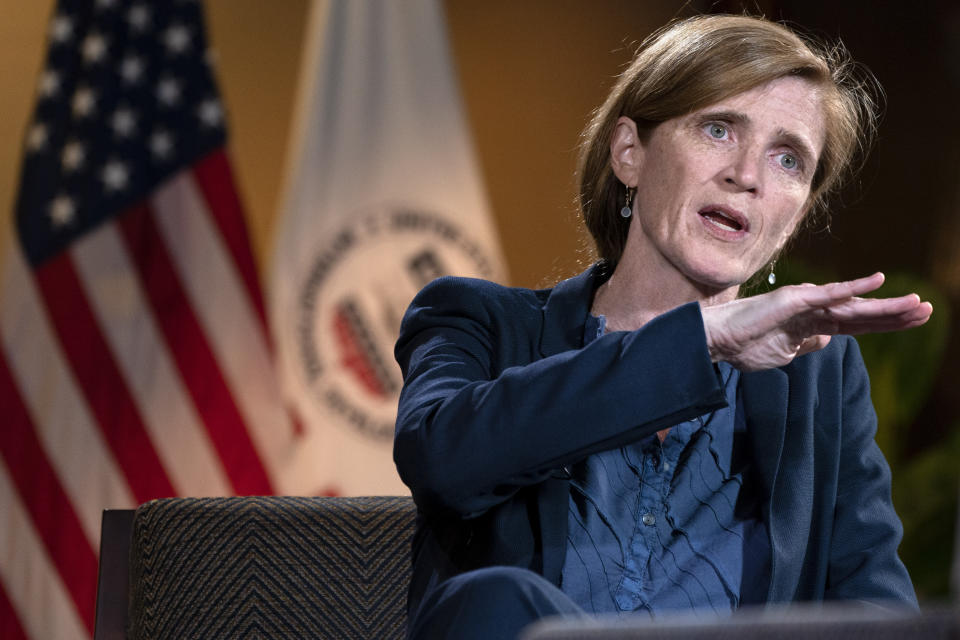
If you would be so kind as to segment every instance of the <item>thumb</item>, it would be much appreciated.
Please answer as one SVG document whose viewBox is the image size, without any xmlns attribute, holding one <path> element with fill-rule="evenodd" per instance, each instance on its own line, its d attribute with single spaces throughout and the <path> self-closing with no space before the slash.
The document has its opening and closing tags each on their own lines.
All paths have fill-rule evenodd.
<svg viewBox="0 0 960 640">
<path fill-rule="evenodd" d="M 831 340 L 831 336 L 827 335 L 814 335 L 804 339 L 800 346 L 796 355 L 799 356 L 819 350 L 827 346 Z"/>
</svg>

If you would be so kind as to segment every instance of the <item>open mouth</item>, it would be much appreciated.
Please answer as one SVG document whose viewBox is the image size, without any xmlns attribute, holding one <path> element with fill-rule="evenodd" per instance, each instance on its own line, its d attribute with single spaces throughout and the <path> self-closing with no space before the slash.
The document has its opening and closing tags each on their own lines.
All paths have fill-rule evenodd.
<svg viewBox="0 0 960 640">
<path fill-rule="evenodd" d="M 748 230 L 748 224 L 746 218 L 738 212 L 724 207 L 713 206 L 711 205 L 700 210 L 698 213 L 704 220 L 721 230 L 732 232 L 739 232 Z"/>
</svg>

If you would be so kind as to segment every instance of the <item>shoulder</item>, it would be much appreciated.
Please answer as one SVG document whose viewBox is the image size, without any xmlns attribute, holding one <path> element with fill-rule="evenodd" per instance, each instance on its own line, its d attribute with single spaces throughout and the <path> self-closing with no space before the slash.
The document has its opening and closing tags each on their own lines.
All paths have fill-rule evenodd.
<svg viewBox="0 0 960 640">
<path fill-rule="evenodd" d="M 502 348 L 514 342 L 529 342 L 539 335 L 543 320 L 542 310 L 550 290 L 535 290 L 504 286 L 490 281 L 472 278 L 446 276 L 434 280 L 420 291 L 409 305 L 402 321 L 396 351 L 397 356 L 412 346 L 439 334 L 445 335 L 447 339 L 468 344 L 473 340 L 486 345 L 499 344 Z"/>
<path fill-rule="evenodd" d="M 443 276 L 432 281 L 423 288 L 414 299 L 414 304 L 419 300 L 434 300 L 438 297 L 448 297 L 456 299 L 475 300 L 483 302 L 524 303 L 542 305 L 552 289 L 544 289 L 536 290 L 518 287 L 509 287 L 492 281 L 476 278 L 452 276 Z"/>
<path fill-rule="evenodd" d="M 405 327 L 419 318 L 442 316 L 467 316 L 482 321 L 494 321 L 502 317 L 515 317 L 540 312 L 550 290 L 535 290 L 506 286 L 487 280 L 463 277 L 445 276 L 433 281 L 423 288 L 414 298 L 408 308 L 403 321 Z"/>
</svg>

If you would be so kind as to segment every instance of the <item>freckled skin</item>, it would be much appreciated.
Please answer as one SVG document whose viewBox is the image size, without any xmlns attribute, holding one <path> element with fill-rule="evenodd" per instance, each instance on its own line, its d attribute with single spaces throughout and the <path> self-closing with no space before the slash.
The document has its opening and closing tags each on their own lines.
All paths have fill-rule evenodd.
<svg viewBox="0 0 960 640">
<path fill-rule="evenodd" d="M 823 143 L 824 117 L 818 88 L 804 79 L 786 77 L 657 126 L 647 140 L 636 145 L 638 169 L 636 173 L 637 199 L 625 253 L 640 260 L 633 267 L 661 278 L 661 286 L 681 278 L 705 291 L 736 293 L 736 288 L 764 265 L 787 240 L 809 206 L 811 180 Z M 697 212 L 711 205 L 728 206 L 744 215 L 750 227 L 741 234 L 718 232 Z"/>
</svg>

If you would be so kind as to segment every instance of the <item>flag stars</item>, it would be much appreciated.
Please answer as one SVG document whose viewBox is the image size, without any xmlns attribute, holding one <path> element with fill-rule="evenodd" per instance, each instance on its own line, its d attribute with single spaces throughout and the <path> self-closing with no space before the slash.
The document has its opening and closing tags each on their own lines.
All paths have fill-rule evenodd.
<svg viewBox="0 0 960 640">
<path fill-rule="evenodd" d="M 61 165 L 64 170 L 68 172 L 73 172 L 80 168 L 84 163 L 86 154 L 84 146 L 79 142 L 74 140 L 67 143 L 64 147 L 61 153 Z"/>
<path fill-rule="evenodd" d="M 124 81 L 129 84 L 135 84 L 140 80 L 144 72 L 144 65 L 142 59 L 135 56 L 128 56 L 121 62 L 120 69 L 120 74 Z"/>
<path fill-rule="evenodd" d="M 48 140 L 48 131 L 46 126 L 42 123 L 35 123 L 28 132 L 27 137 L 27 148 L 32 151 L 38 151 L 44 148 Z"/>
<path fill-rule="evenodd" d="M 134 31 L 143 32 L 150 26 L 151 17 L 149 9 L 144 4 L 137 4 L 130 8 L 127 14 L 127 21 Z"/>
<path fill-rule="evenodd" d="M 123 190 L 128 185 L 129 179 L 129 170 L 125 164 L 117 160 L 111 160 L 105 165 L 101 174 L 101 178 L 108 193 Z"/>
<path fill-rule="evenodd" d="M 162 36 L 164 45 L 170 54 L 177 55 L 184 53 L 189 48 L 192 38 L 189 30 L 186 26 L 179 24 L 175 24 L 166 29 Z"/>
<path fill-rule="evenodd" d="M 175 79 L 167 77 L 161 80 L 157 86 L 157 97 L 163 105 L 170 107 L 174 106 L 180 101 L 181 95 L 181 89 L 180 85 Z"/>
<path fill-rule="evenodd" d="M 170 157 L 172 153 L 174 144 L 172 136 L 166 131 L 161 130 L 155 132 L 150 136 L 149 143 L 150 150 L 153 156 L 158 160 L 164 160 Z"/>
<path fill-rule="evenodd" d="M 129 137 L 134 133 L 136 126 L 136 117 L 133 111 L 128 108 L 119 108 L 114 113 L 111 119 L 111 127 L 116 135 L 122 137 Z"/>
<path fill-rule="evenodd" d="M 70 197 L 61 194 L 52 200 L 49 209 L 49 215 L 54 228 L 60 228 L 73 222 L 76 214 L 76 208 L 74 202 Z"/>
<path fill-rule="evenodd" d="M 105 57 L 107 50 L 107 42 L 100 34 L 94 33 L 90 33 L 84 40 L 81 46 L 82 57 L 87 64 L 95 64 L 101 62 Z"/>
<path fill-rule="evenodd" d="M 49 35 L 51 39 L 54 43 L 61 44 L 68 42 L 73 36 L 74 23 L 69 17 L 61 14 L 56 16 L 51 22 L 50 26 Z"/>
<path fill-rule="evenodd" d="M 42 75 L 40 80 L 39 91 L 40 95 L 45 98 L 49 98 L 54 96 L 59 92 L 61 80 L 59 74 L 51 69 L 46 69 Z"/>
<path fill-rule="evenodd" d="M 219 101 L 212 98 L 202 102 L 198 109 L 197 114 L 203 124 L 210 128 L 218 127 L 222 124 L 223 118 L 223 110 Z"/>
<path fill-rule="evenodd" d="M 72 101 L 71 106 L 73 114 L 78 117 L 85 117 L 89 115 L 93 112 L 96 102 L 96 96 L 90 88 L 86 87 L 80 87 L 75 92 Z"/>
</svg>

